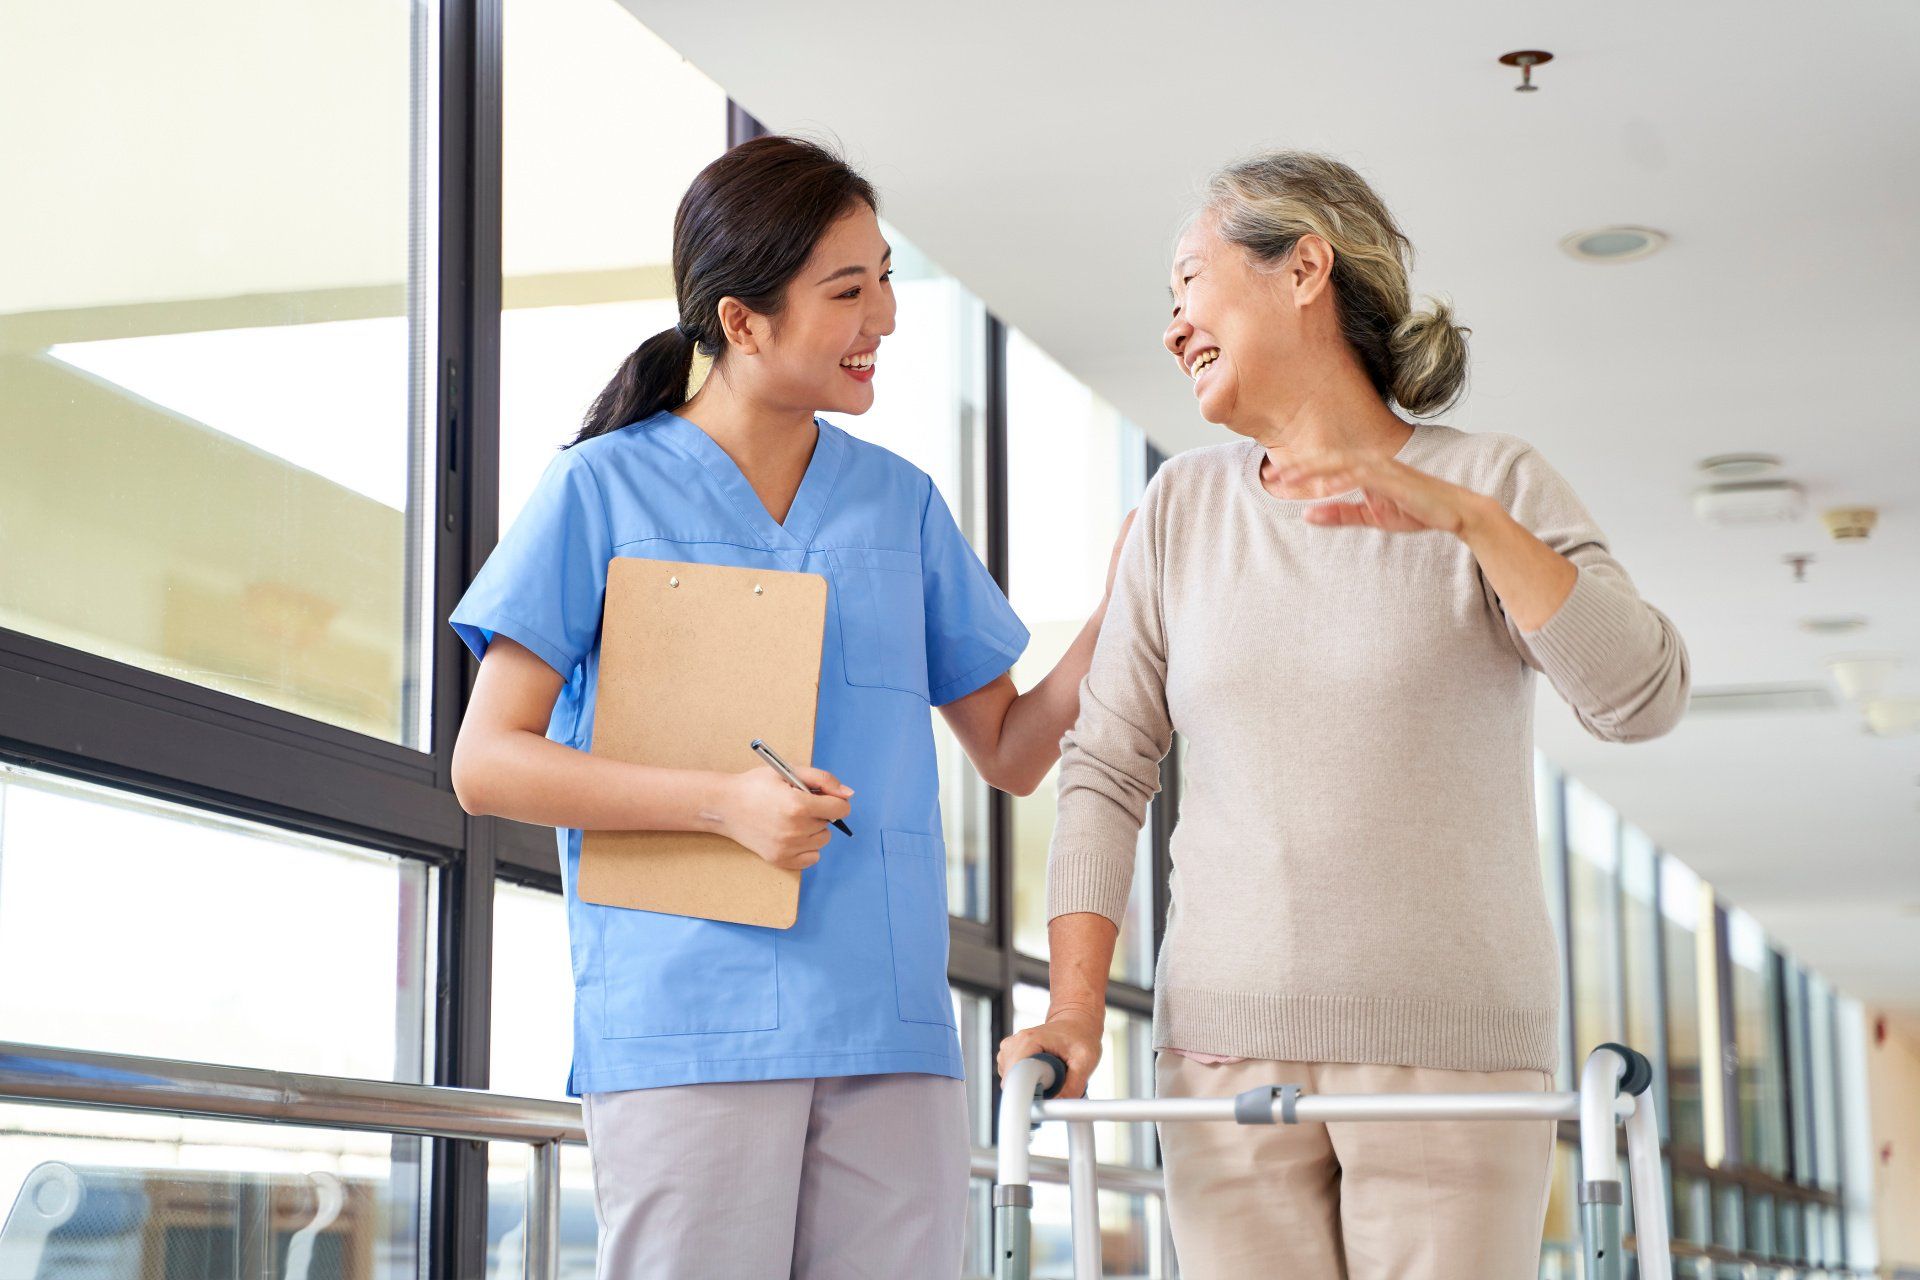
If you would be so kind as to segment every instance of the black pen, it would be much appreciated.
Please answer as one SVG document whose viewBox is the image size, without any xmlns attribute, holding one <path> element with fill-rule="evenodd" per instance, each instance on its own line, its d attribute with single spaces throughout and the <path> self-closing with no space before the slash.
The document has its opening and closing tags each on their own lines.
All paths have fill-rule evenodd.
<svg viewBox="0 0 1920 1280">
<path fill-rule="evenodd" d="M 750 744 L 750 748 L 795 788 L 810 794 L 823 794 L 802 782 L 789 766 L 762 740 L 756 738 Z M 850 838 L 853 834 L 849 826 L 841 819 L 833 819 L 831 824 Z"/>
</svg>

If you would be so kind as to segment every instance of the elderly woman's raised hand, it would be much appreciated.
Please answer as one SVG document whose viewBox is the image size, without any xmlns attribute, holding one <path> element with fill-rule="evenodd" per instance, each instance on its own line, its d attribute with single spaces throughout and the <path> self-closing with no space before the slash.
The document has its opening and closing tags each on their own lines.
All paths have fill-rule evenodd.
<svg viewBox="0 0 1920 1280">
<path fill-rule="evenodd" d="M 1393 458 L 1351 451 L 1322 453 L 1294 459 L 1277 470 L 1277 480 L 1292 489 L 1317 480 L 1335 492 L 1358 487 L 1362 492 L 1361 502 L 1329 502 L 1307 508 L 1303 518 L 1309 523 L 1326 526 L 1366 526 L 1393 532 L 1443 531 L 1465 538 L 1472 527 L 1487 515 L 1489 506 L 1498 509 L 1491 499 L 1424 473 Z"/>
</svg>

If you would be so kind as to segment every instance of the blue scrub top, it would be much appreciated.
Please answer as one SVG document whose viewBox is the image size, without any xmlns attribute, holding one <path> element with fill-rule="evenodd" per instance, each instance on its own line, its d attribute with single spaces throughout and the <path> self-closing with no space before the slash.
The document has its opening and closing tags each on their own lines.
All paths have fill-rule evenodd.
<svg viewBox="0 0 1920 1280">
<path fill-rule="evenodd" d="M 576 891 L 581 831 L 558 830 L 575 982 L 573 1094 L 695 1083 L 906 1072 L 964 1076 L 947 980 L 946 864 L 930 706 L 954 701 L 997 678 L 1023 653 L 1029 634 L 962 535 L 930 477 L 898 456 L 818 420 L 818 442 L 784 525 L 774 520 L 730 457 L 696 424 L 667 412 L 562 451 L 453 612 L 450 622 L 478 657 L 496 634 L 510 637 L 543 659 L 565 678 L 546 736 L 583 751 L 591 745 L 607 562 L 619 556 L 820 573 L 829 584 L 813 761 L 855 789 L 850 838 L 835 832 L 818 863 L 802 873 L 797 922 L 784 931 L 581 902 Z"/>
</svg>

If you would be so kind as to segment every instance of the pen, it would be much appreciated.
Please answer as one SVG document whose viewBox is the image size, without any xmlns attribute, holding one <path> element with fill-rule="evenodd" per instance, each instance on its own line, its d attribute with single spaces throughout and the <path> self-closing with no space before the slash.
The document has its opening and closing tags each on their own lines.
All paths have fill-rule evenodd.
<svg viewBox="0 0 1920 1280">
<path fill-rule="evenodd" d="M 750 748 L 795 788 L 810 794 L 822 794 L 802 782 L 789 766 L 762 740 L 756 738 L 750 744 Z M 834 819 L 831 824 L 850 838 L 853 834 L 848 825 L 840 819 Z"/>
</svg>

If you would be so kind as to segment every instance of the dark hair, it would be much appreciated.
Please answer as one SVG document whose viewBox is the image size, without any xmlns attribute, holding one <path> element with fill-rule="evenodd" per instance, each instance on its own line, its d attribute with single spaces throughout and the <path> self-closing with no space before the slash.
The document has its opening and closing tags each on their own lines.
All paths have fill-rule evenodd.
<svg viewBox="0 0 1920 1280">
<path fill-rule="evenodd" d="M 573 445 L 683 404 L 696 350 L 717 358 L 724 348 L 716 315 L 720 300 L 732 296 L 757 313 L 773 315 L 782 310 L 786 288 L 832 225 L 858 204 L 878 212 L 873 186 L 842 159 L 822 145 L 789 136 L 767 135 L 736 145 L 701 171 L 685 194 L 675 215 L 672 260 L 679 323 L 647 339 L 626 360 L 592 404 Z"/>
</svg>

